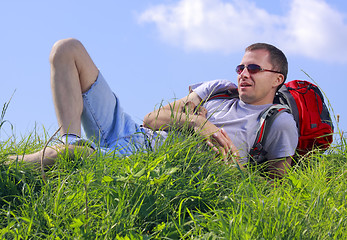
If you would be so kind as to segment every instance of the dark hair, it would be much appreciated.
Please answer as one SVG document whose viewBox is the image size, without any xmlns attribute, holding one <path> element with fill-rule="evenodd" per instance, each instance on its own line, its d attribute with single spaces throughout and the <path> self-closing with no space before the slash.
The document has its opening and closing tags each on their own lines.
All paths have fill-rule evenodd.
<svg viewBox="0 0 347 240">
<path fill-rule="evenodd" d="M 270 62 L 273 66 L 274 69 L 271 69 L 282 73 L 284 77 L 284 81 L 283 82 L 279 87 L 278 89 L 281 87 L 286 80 L 288 72 L 288 62 L 286 57 L 284 53 L 279 49 L 272 45 L 265 43 L 256 43 L 249 46 L 245 49 L 246 53 L 248 51 L 258 50 L 262 49 L 268 51 L 270 55 Z"/>
</svg>

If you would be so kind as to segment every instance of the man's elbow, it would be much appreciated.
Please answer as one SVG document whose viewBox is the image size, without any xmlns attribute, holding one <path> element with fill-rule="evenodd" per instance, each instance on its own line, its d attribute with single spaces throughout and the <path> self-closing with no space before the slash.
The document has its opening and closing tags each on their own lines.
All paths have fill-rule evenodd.
<svg viewBox="0 0 347 240">
<path fill-rule="evenodd" d="M 293 160 L 292 157 L 286 157 L 286 158 L 270 160 L 269 163 L 267 170 L 269 174 L 270 178 L 274 179 L 275 178 L 281 179 L 282 178 L 288 173 L 291 168 Z"/>
<path fill-rule="evenodd" d="M 144 117 L 143 122 L 143 126 L 150 129 L 154 130 L 153 127 L 153 119 L 152 115 L 154 114 L 151 113 L 149 113 Z"/>
</svg>

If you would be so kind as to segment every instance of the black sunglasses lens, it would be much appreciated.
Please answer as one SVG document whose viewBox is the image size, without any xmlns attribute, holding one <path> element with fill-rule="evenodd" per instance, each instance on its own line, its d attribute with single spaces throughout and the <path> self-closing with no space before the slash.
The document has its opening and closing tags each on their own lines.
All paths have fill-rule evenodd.
<svg viewBox="0 0 347 240">
<path fill-rule="evenodd" d="M 256 64 L 249 64 L 247 67 L 248 72 L 252 74 L 254 74 L 262 70 L 260 66 Z M 236 68 L 236 72 L 239 74 L 241 74 L 245 68 L 245 65 L 238 65 Z"/>
<path fill-rule="evenodd" d="M 256 73 L 260 71 L 261 71 L 261 67 L 259 65 L 253 64 L 251 64 L 247 66 L 248 71 L 252 74 Z"/>
<path fill-rule="evenodd" d="M 241 74 L 245 67 L 245 65 L 238 65 L 236 68 L 236 72 L 239 74 Z"/>
</svg>

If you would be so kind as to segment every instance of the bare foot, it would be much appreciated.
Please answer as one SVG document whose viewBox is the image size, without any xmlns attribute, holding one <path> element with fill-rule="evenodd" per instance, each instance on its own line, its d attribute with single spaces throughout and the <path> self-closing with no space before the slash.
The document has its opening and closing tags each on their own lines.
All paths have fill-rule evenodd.
<svg viewBox="0 0 347 240">
<path fill-rule="evenodd" d="M 54 165 L 55 162 L 59 155 L 66 154 L 66 150 L 68 153 L 69 157 L 73 158 L 77 150 L 80 153 L 85 157 L 89 156 L 93 153 L 93 149 L 86 146 L 66 145 L 61 144 L 61 145 L 50 146 L 37 152 L 31 154 L 21 155 L 12 155 L 8 157 L 9 161 L 4 164 L 8 164 L 18 160 L 19 161 L 30 163 L 41 166 L 41 160 L 44 167 L 48 167 Z"/>
</svg>

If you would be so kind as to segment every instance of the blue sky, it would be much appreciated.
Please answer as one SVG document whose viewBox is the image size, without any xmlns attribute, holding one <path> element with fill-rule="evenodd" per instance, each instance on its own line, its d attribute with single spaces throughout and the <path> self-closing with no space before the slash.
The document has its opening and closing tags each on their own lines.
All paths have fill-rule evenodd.
<svg viewBox="0 0 347 240">
<path fill-rule="evenodd" d="M 28 135 L 36 126 L 39 131 L 45 129 L 51 134 L 58 128 L 50 90 L 50 70 L 48 58 L 52 46 L 57 40 L 71 37 L 79 39 L 85 46 L 94 61 L 119 97 L 124 108 L 140 123 L 144 115 L 152 110 L 161 103 L 188 95 L 188 84 L 220 78 L 236 81 L 235 66 L 240 62 L 246 46 L 255 42 L 266 42 L 276 45 L 286 53 L 289 61 L 289 72 L 288 79 L 309 79 L 302 70 L 308 73 L 323 90 L 327 96 L 335 114 L 340 114 L 340 130 L 347 130 L 347 108 L 345 107 L 347 58 L 347 3 L 343 0 L 264 0 L 260 1 L 242 0 L 138 0 L 131 1 L 105 0 L 96 1 L 84 0 L 37 1 L 0 1 L 0 68 L 1 74 L 0 107 L 14 94 L 5 117 L 14 126 L 13 133 L 8 124 L 0 130 L 0 138 L 5 139 L 13 134 L 19 137 Z"/>
</svg>

